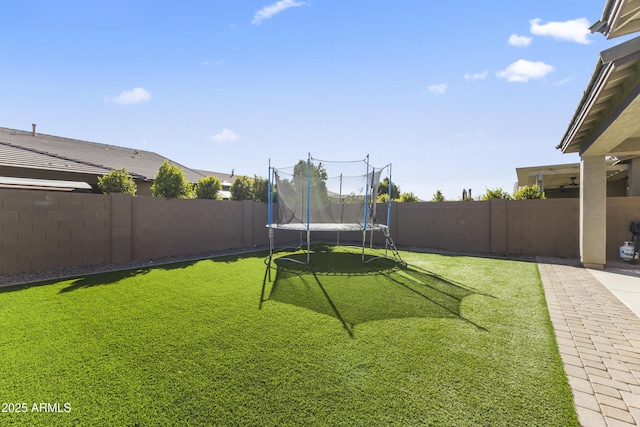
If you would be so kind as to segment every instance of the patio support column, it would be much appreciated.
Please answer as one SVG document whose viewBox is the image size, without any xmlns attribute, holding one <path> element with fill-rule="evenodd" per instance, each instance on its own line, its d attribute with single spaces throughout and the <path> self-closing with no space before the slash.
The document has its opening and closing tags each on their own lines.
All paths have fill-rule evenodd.
<svg viewBox="0 0 640 427">
<path fill-rule="evenodd" d="M 606 162 L 604 156 L 582 156 L 580 166 L 580 251 L 581 261 L 584 267 L 602 269 L 606 263 Z"/>
</svg>

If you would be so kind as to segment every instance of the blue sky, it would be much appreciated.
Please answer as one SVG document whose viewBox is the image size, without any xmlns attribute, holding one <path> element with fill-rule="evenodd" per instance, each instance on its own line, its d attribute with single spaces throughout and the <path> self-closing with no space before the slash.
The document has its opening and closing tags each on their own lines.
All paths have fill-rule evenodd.
<svg viewBox="0 0 640 427">
<path fill-rule="evenodd" d="M 490 187 L 513 191 L 517 167 L 579 162 L 577 154 L 563 155 L 554 147 L 560 142 L 592 74 L 600 52 L 620 42 L 588 33 L 587 27 L 600 18 L 605 0 L 476 1 L 436 2 L 421 0 L 277 0 L 144 1 L 128 0 L 89 1 L 4 0 L 0 30 L 0 126 L 28 130 L 37 122 L 38 132 L 153 151 L 192 168 L 267 177 L 269 158 L 274 166 L 289 166 L 311 153 L 315 158 L 342 160 L 363 159 L 368 153 L 374 166 L 393 164 L 393 180 L 401 189 L 428 201 L 439 188 L 447 199 L 460 199 L 463 187 L 478 196 Z"/>
</svg>

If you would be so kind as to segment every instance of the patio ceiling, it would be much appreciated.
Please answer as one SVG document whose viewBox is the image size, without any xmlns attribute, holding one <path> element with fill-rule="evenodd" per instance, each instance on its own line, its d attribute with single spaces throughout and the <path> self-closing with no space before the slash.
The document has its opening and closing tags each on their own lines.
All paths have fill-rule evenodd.
<svg viewBox="0 0 640 427">
<path fill-rule="evenodd" d="M 592 77 L 573 118 L 561 142 L 556 148 L 561 149 L 563 153 L 580 153 L 580 155 L 608 155 L 617 156 L 640 154 L 640 95 L 640 36 L 601 52 Z"/>
<path fill-rule="evenodd" d="M 602 18 L 590 27 L 591 32 L 601 32 L 609 39 L 630 34 L 634 32 L 640 31 L 640 0 L 608 0 L 605 5 L 603 12 Z"/>
<path fill-rule="evenodd" d="M 516 170 L 519 187 L 535 185 L 541 185 L 543 189 L 547 190 L 576 187 L 580 185 L 581 180 L 579 163 L 573 163 L 571 164 L 564 164 L 517 168 Z M 607 181 L 616 181 L 627 177 L 628 173 L 629 165 L 620 163 L 615 159 L 607 159 Z"/>
</svg>

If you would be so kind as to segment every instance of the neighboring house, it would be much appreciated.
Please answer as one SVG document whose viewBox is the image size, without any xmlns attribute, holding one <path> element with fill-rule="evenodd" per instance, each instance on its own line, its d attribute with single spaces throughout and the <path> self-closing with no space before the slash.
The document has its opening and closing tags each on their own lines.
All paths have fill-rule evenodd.
<svg viewBox="0 0 640 427">
<path fill-rule="evenodd" d="M 513 191 L 526 186 L 538 186 L 545 194 L 546 198 L 580 198 L 580 184 L 581 180 L 579 163 L 563 164 L 516 168 L 516 172 L 518 180 Z M 628 179 L 630 172 L 630 165 L 626 161 L 616 158 L 609 158 L 606 162 L 606 175 L 607 197 L 627 197 Z"/>
<path fill-rule="evenodd" d="M 165 159 L 183 170 L 188 181 L 195 183 L 200 179 L 211 174 L 217 177 L 229 175 L 194 170 L 150 151 L 122 147 L 38 133 L 34 124 L 31 131 L 23 131 L 0 127 L 0 188 L 24 188 L 94 192 L 100 192 L 97 186 L 98 177 L 115 170 L 126 169 L 136 182 L 139 195 L 150 196 L 152 183 Z"/>
<path fill-rule="evenodd" d="M 230 190 L 233 183 L 237 177 L 234 172 L 234 170 L 232 170 L 231 174 L 202 170 L 195 170 L 198 172 L 206 176 L 214 176 L 220 181 L 222 190 L 219 193 L 221 199 L 226 200 L 231 200 L 231 192 Z"/>
<path fill-rule="evenodd" d="M 565 153 L 578 153 L 580 157 L 580 244 L 581 263 L 586 267 L 603 268 L 606 262 L 606 236 L 607 159 L 612 156 L 629 162 L 628 195 L 640 197 L 640 37 L 636 37 L 601 52 L 590 81 L 563 138 L 556 148 Z M 640 31 L 640 0 L 607 0 L 601 19 L 590 28 L 592 32 L 602 32 L 608 39 Z"/>
</svg>

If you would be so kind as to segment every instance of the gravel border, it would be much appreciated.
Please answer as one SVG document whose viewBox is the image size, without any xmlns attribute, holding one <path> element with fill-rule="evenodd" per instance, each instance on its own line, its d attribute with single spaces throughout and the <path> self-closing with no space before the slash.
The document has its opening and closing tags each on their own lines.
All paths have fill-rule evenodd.
<svg viewBox="0 0 640 427">
<path fill-rule="evenodd" d="M 23 272 L 0 275 L 0 288 L 30 284 L 47 281 L 68 279 L 77 277 L 110 272 L 152 267 L 182 262 L 202 260 L 230 255 L 253 253 L 268 250 L 268 246 L 264 247 L 256 247 L 249 249 L 242 249 L 218 251 L 212 251 L 188 254 L 152 259 L 137 260 L 128 262 L 116 263 L 109 263 L 85 266 L 69 267 L 60 268 L 29 272 Z"/>
<path fill-rule="evenodd" d="M 151 259 L 138 260 L 120 263 L 110 263 L 94 265 L 60 268 L 29 272 L 23 272 L 0 275 L 0 288 L 32 284 L 48 281 L 61 280 L 102 273 L 152 267 L 182 262 L 195 261 L 220 257 L 224 256 L 269 251 L 269 245 L 250 248 L 203 252 Z M 471 252 L 463 252 L 447 251 L 431 248 L 420 248 L 412 247 L 400 248 L 400 250 L 448 255 L 454 255 L 517 260 L 522 261 L 537 261 L 535 256 L 512 256 Z M 300 246 L 299 242 L 287 242 L 275 247 L 273 252 Z M 313 243 L 324 244 L 335 244 L 335 241 L 316 241 Z"/>
</svg>

